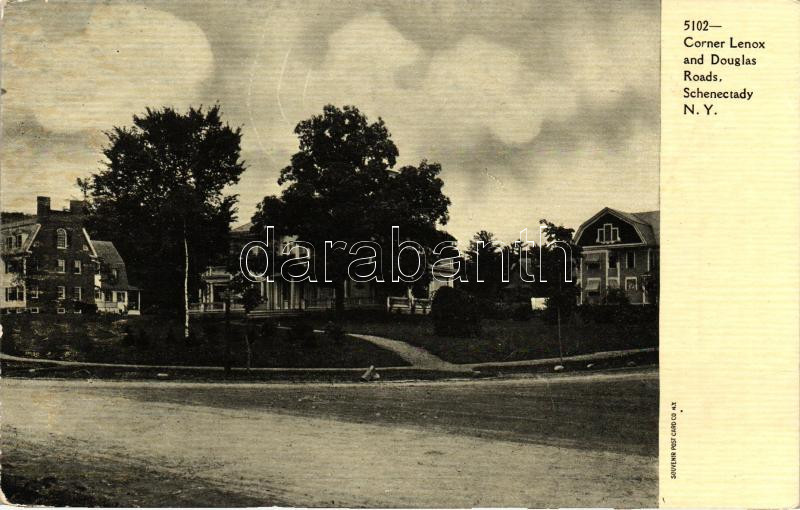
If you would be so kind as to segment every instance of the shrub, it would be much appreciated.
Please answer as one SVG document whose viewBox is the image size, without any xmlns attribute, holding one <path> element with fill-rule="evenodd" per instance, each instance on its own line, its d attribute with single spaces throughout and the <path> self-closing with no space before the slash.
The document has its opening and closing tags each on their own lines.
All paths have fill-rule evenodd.
<svg viewBox="0 0 800 510">
<path fill-rule="evenodd" d="M 627 295 L 624 290 L 620 289 L 609 289 L 606 294 L 602 302 L 607 305 L 627 305 L 630 303 Z"/>
<path fill-rule="evenodd" d="M 7 327 L 3 328 L 3 335 L 1 340 L 0 338 L 0 349 L 3 353 L 11 355 L 19 355 L 19 349 L 16 341 L 16 337 L 13 328 L 7 325 Z"/>
<path fill-rule="evenodd" d="M 87 335 L 83 334 L 74 335 L 70 344 L 74 346 L 77 352 L 89 355 L 94 352 L 95 348 L 95 344 L 93 340 Z"/>
<path fill-rule="evenodd" d="M 143 350 L 151 348 L 151 342 L 149 337 L 144 329 L 140 329 L 138 334 L 135 338 L 135 344 L 137 348 Z"/>
<path fill-rule="evenodd" d="M 435 334 L 442 336 L 477 336 L 480 332 L 480 325 L 482 314 L 477 302 L 473 296 L 461 290 L 450 287 L 441 287 L 434 295 L 431 311 L 431 317 L 434 323 Z"/>
<path fill-rule="evenodd" d="M 136 339 L 131 327 L 128 323 L 124 327 L 124 334 L 122 340 L 122 345 L 128 347 L 136 345 Z"/>
<path fill-rule="evenodd" d="M 76 302 L 75 309 L 79 311 L 83 314 L 87 314 L 92 315 L 97 314 L 98 309 L 97 304 L 93 303 Z"/>
<path fill-rule="evenodd" d="M 276 324 L 272 321 L 267 320 L 261 324 L 260 333 L 260 337 L 262 341 L 267 342 L 272 340 L 276 337 L 278 333 L 278 329 Z"/>
<path fill-rule="evenodd" d="M 212 322 L 206 322 L 203 326 L 203 331 L 204 343 L 211 345 L 217 337 L 219 333 L 219 328 L 217 324 Z"/>
<path fill-rule="evenodd" d="M 307 321 L 302 319 L 293 323 L 290 329 L 290 337 L 293 341 L 302 343 L 305 346 L 315 346 L 315 337 L 312 325 Z"/>
<path fill-rule="evenodd" d="M 324 329 L 327 337 L 336 345 L 341 345 L 344 339 L 345 334 L 344 330 L 340 324 L 331 321 L 326 324 Z"/>
<path fill-rule="evenodd" d="M 524 303 L 520 303 L 513 306 L 510 311 L 510 318 L 516 321 L 526 321 L 531 319 L 533 315 L 533 311 L 530 304 Z"/>
<path fill-rule="evenodd" d="M 164 343 L 168 346 L 172 345 L 176 343 L 176 337 L 174 332 L 172 328 L 168 328 L 165 338 Z"/>
</svg>

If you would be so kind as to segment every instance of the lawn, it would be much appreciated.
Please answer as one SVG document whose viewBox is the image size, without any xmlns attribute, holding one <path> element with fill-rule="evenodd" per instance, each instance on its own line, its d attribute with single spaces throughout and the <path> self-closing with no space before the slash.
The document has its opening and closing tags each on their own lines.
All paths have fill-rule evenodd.
<svg viewBox="0 0 800 510">
<path fill-rule="evenodd" d="M 223 365 L 225 349 L 225 322 L 218 318 L 191 321 L 191 337 L 187 342 L 182 338 L 180 321 L 177 317 L 145 316 L 123 318 L 103 316 L 25 316 L 3 317 L 4 336 L 2 350 L 7 353 L 36 358 L 107 363 L 213 366 Z M 266 334 L 262 333 L 261 324 L 234 322 L 231 326 L 231 358 L 234 367 L 246 367 L 247 351 L 244 337 L 248 326 L 250 336 L 256 338 L 252 345 L 251 367 L 312 368 L 353 368 L 375 366 L 408 366 L 407 362 L 393 353 L 368 342 L 346 335 L 337 342 L 318 332 L 303 339 L 290 329 L 273 329 Z"/>
<path fill-rule="evenodd" d="M 431 319 L 425 316 L 377 316 L 372 320 L 350 318 L 343 322 L 344 330 L 349 333 L 371 334 L 404 341 L 423 348 L 447 361 L 455 363 L 470 363 L 511 361 L 555 357 L 559 355 L 558 330 L 556 325 L 547 323 L 539 318 L 522 321 L 491 319 L 482 321 L 481 335 L 475 338 L 465 337 L 447 337 L 434 335 Z M 658 346 L 658 326 L 656 322 L 637 324 L 604 324 L 576 319 L 562 324 L 562 342 L 564 356 L 605 351 Z"/>
</svg>

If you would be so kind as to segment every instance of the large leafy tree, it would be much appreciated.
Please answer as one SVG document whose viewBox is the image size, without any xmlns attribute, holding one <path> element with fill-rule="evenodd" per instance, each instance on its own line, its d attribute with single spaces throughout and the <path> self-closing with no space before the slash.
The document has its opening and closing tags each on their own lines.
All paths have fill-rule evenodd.
<svg viewBox="0 0 800 510">
<path fill-rule="evenodd" d="M 453 239 L 436 227 L 447 223 L 450 200 L 442 192 L 443 182 L 438 176 L 441 171 L 440 164 L 423 161 L 417 166 L 407 166 L 394 170 L 399 152 L 381 118 L 372 123 L 354 106 L 337 107 L 329 105 L 324 107 L 323 112 L 299 123 L 294 130 L 299 140 L 299 150 L 291 158 L 291 163 L 282 170 L 278 183 L 284 187 L 280 196 L 266 196 L 253 217 L 254 228 L 263 234 L 268 226 L 273 226 L 278 235 L 292 235 L 312 245 L 317 256 L 317 277 L 321 281 L 320 254 L 324 253 L 324 241 L 345 241 L 350 246 L 359 241 L 375 242 L 385 249 L 381 261 L 383 277 L 388 281 L 389 252 L 392 225 L 398 226 L 401 240 L 410 239 L 418 243 L 429 253 L 439 241 Z M 352 257 L 340 250 L 333 250 L 325 261 L 328 276 L 334 286 L 337 311 L 343 310 L 343 296 L 347 267 Z"/>
<path fill-rule="evenodd" d="M 504 247 L 499 243 L 494 234 L 485 230 L 481 230 L 475 234 L 469 244 L 467 255 L 467 282 L 465 286 L 470 293 L 485 300 L 496 301 L 503 284 L 502 280 L 503 272 L 503 257 Z"/>
<path fill-rule="evenodd" d="M 90 202 L 89 225 L 93 235 L 113 241 L 125 259 L 132 278 L 144 288 L 150 301 L 172 309 L 183 308 L 185 333 L 188 337 L 188 314 L 189 290 L 197 285 L 201 271 L 219 255 L 227 252 L 230 224 L 235 218 L 236 195 L 225 195 L 226 187 L 237 182 L 244 169 L 240 156 L 241 131 L 222 123 L 219 105 L 208 108 L 192 108 L 183 113 L 168 107 L 161 109 L 147 109 L 145 115 L 133 117 L 133 126 L 115 127 L 107 133 L 108 143 L 103 152 L 107 160 L 106 167 L 86 180 L 78 181 Z"/>
</svg>

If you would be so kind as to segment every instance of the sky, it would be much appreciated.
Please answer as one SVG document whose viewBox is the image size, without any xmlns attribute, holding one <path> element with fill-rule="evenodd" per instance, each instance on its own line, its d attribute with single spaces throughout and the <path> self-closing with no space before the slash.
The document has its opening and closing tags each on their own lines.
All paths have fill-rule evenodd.
<svg viewBox="0 0 800 510">
<path fill-rule="evenodd" d="M 0 156 L 0 199 L 3 211 L 35 211 L 35 195 L 51 196 L 55 208 L 80 195 L 74 180 L 102 169 L 105 130 L 131 124 L 131 117 L 149 107 L 171 106 L 178 109 L 219 103 L 228 124 L 242 127 L 242 156 L 248 168 L 230 192 L 239 194 L 239 222 L 247 222 L 263 196 L 280 193 L 277 178 L 297 148 L 294 126 L 329 105 L 355 105 L 371 119 L 383 118 L 399 150 L 398 165 L 417 165 L 422 158 L 441 163 L 445 194 L 452 200 L 447 230 L 463 243 L 482 228 L 509 243 L 526 227 L 535 231 L 541 218 L 575 228 L 606 205 L 630 212 L 658 209 L 659 173 L 659 2 L 630 1 L 452 1 L 322 2 L 193 1 L 63 2 L 30 0 L 5 6 L 2 39 L 2 152 Z"/>
</svg>

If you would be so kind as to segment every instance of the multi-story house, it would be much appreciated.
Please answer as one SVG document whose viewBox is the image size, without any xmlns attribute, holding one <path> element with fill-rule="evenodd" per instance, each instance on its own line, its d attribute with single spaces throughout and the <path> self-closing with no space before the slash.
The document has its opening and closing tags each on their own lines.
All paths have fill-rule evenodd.
<svg viewBox="0 0 800 510">
<path fill-rule="evenodd" d="M 262 302 L 256 309 L 255 314 L 284 313 L 292 313 L 307 310 L 326 310 L 333 309 L 335 305 L 334 287 L 317 282 L 297 282 L 283 279 L 277 273 L 273 282 L 263 281 L 258 284 Z M 410 294 L 396 297 L 388 297 L 385 290 L 374 282 L 361 282 L 346 280 L 344 287 L 344 304 L 346 309 L 380 309 L 387 307 L 397 310 L 409 308 L 415 302 L 424 303 L 419 308 L 428 311 L 429 307 L 427 303 L 435 290 L 442 286 L 453 286 L 453 281 L 451 276 L 447 282 L 433 280 L 423 291 L 424 297 L 420 299 Z M 201 276 L 201 286 L 199 290 L 198 301 L 190 306 L 190 313 L 224 312 L 226 304 L 225 293 L 233 277 L 225 265 L 209 266 Z M 247 223 L 231 230 L 230 259 L 238 260 L 242 249 L 248 242 L 258 240 L 257 236 L 251 232 L 252 223 Z M 295 238 L 285 235 L 280 241 L 276 252 L 281 253 L 286 243 L 291 242 Z M 243 311 L 243 307 L 238 296 L 232 296 L 232 310 Z"/>
<path fill-rule="evenodd" d="M 96 247 L 97 241 L 92 240 L 84 227 L 84 201 L 71 201 L 68 210 L 52 210 L 49 197 L 37 197 L 37 211 L 35 215 L 29 215 L 0 225 L 1 252 L 0 261 L 0 286 L 4 287 L 0 299 L 0 309 L 4 313 L 80 313 L 97 305 L 101 311 L 110 311 L 108 307 L 101 307 L 102 302 L 100 290 L 106 289 L 124 293 L 124 306 L 114 307 L 114 311 L 137 313 L 140 308 L 138 289 L 128 285 L 127 280 L 118 282 L 113 279 L 114 267 L 105 274 L 101 269 L 110 263 L 115 266 L 118 274 L 121 260 L 109 260 L 109 252 L 98 253 Z M 121 295 L 111 294 L 115 300 Z M 112 244 L 100 242 L 103 246 Z"/>
<path fill-rule="evenodd" d="M 580 302 L 591 304 L 602 303 L 610 289 L 621 289 L 632 304 L 649 304 L 657 302 L 657 297 L 648 292 L 648 280 L 658 277 L 659 249 L 659 211 L 628 213 L 606 207 L 582 224 L 575 233 L 575 243 L 582 248 L 578 281 L 580 289 Z"/>
<path fill-rule="evenodd" d="M 333 307 L 334 297 L 333 287 L 307 282 L 297 282 L 285 280 L 276 274 L 274 280 L 260 282 L 258 286 L 262 301 L 256 311 L 263 313 L 275 313 L 298 312 L 303 310 L 328 309 Z M 233 277 L 225 265 L 209 266 L 201 276 L 201 287 L 199 291 L 199 303 L 191 305 L 190 312 L 222 312 L 225 308 L 225 293 Z M 345 287 L 345 304 L 350 308 L 379 308 L 383 306 L 383 300 L 377 298 L 375 286 L 365 283 L 347 281 Z M 238 259 L 242 249 L 247 243 L 259 239 L 250 231 L 252 224 L 248 223 L 232 229 L 231 233 L 230 256 L 233 261 Z M 232 301 L 232 310 L 243 311 L 239 296 L 233 296 Z M 294 238 L 286 236 L 280 240 L 279 251 Z"/>
</svg>

